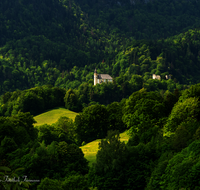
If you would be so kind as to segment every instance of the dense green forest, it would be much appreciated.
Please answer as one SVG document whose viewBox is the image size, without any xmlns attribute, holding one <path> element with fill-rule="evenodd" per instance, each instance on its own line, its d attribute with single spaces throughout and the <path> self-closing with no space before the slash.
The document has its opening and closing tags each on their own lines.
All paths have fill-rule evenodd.
<svg viewBox="0 0 200 190">
<path fill-rule="evenodd" d="M 84 83 L 92 83 L 94 67 L 96 67 L 98 73 L 109 73 L 113 78 L 120 77 L 121 87 L 126 86 L 125 81 L 135 83 L 135 79 L 131 80 L 133 75 L 140 75 L 143 79 L 142 83 L 143 87 L 148 87 L 151 91 L 156 85 L 155 89 L 171 90 L 172 92 L 175 88 L 184 89 L 185 87 L 180 85 L 188 85 L 200 82 L 198 70 L 199 64 L 199 29 L 199 14 L 200 2 L 195 0 L 187 1 L 154 1 L 145 3 L 141 1 L 111 1 L 107 2 L 101 1 L 74 1 L 70 0 L 30 1 L 25 0 L 13 1 L 2 0 L 0 6 L 0 16 L 1 20 L 0 31 L 0 95 L 8 91 L 23 90 L 38 86 L 49 84 L 67 89 L 76 89 Z M 159 75 L 171 74 L 173 81 L 167 82 L 162 81 L 152 85 L 152 74 L 161 74 Z M 127 98 L 130 94 L 123 96 Z"/>
<path fill-rule="evenodd" d="M 86 190 L 129 189 L 141 190 L 166 189 L 185 189 L 196 190 L 200 189 L 200 125 L 199 121 L 200 115 L 200 75 L 200 1 L 196 0 L 150 0 L 113 0 L 107 1 L 101 0 L 2 0 L 0 3 L 0 155 L 0 189 L 13 189 L 66 190 L 82 189 Z M 74 121 L 66 117 L 59 118 L 57 122 L 51 125 L 34 126 L 35 121 L 33 117 L 47 110 L 60 106 L 79 113 Z M 80 146 L 96 139 L 102 139 L 99 148 L 96 158 L 96 163 L 89 167 Z M 111 75 L 114 83 L 105 83 L 94 85 L 93 76 L 95 67 L 97 72 Z M 39 180 L 41 183 L 24 181 L 19 183 L 5 182 L 4 176 L 15 177 L 28 176 L 28 179 Z M 120 141 L 119 133 L 129 130 L 130 138 L 127 144 Z M 159 75 L 161 80 L 152 79 L 153 74 Z M 172 78 L 166 79 L 166 75 Z"/>
<path fill-rule="evenodd" d="M 51 125 L 46 124 L 35 127 L 32 125 L 36 122 L 30 112 L 35 113 L 40 104 L 49 108 L 57 105 L 74 106 L 69 97 L 74 97 L 72 90 L 64 91 L 58 87 L 46 86 L 33 88 L 21 92 L 5 93 L 12 96 L 3 96 L 1 100 L 1 106 L 3 101 L 11 102 L 11 116 L 6 116 L 8 111 L 1 113 L 0 122 L 0 139 L 1 143 L 0 150 L 0 176 L 3 181 L 3 175 L 14 176 L 6 170 L 10 168 L 19 176 L 26 176 L 30 179 L 40 180 L 40 183 L 24 181 L 19 187 L 34 189 L 58 189 L 62 190 L 67 189 L 96 189 L 100 190 L 109 189 L 144 189 L 148 190 L 155 189 L 199 189 L 200 165 L 199 155 L 200 145 L 200 105 L 199 101 L 200 93 L 200 83 L 193 85 L 188 89 L 180 91 L 177 88 L 173 93 L 168 91 L 162 93 L 154 91 L 149 92 L 144 88 L 131 94 L 129 98 L 116 102 L 107 105 L 97 104 L 86 107 L 77 115 L 74 121 L 66 117 L 62 117 L 55 123 Z M 88 167 L 88 162 L 84 157 L 83 153 L 79 146 L 100 138 L 104 138 L 99 145 L 99 150 L 96 157 L 96 162 L 90 167 Z M 119 140 L 119 133 L 129 129 L 130 138 L 127 144 Z M 6 182 L 0 184 L 3 187 L 19 184 Z M 26 104 L 20 103 L 24 96 Z M 18 93 L 18 99 L 14 98 Z"/>
</svg>

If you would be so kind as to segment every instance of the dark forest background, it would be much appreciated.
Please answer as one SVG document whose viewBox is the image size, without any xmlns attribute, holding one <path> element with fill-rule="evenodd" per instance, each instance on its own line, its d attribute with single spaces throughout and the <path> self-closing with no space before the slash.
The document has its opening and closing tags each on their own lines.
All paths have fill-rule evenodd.
<svg viewBox="0 0 200 190">
<path fill-rule="evenodd" d="M 101 0 L 95 1 L 89 1 L 85 0 L 81 1 L 55 0 L 29 1 L 23 0 L 7 1 L 3 0 L 0 4 L 0 89 L 0 95 L 8 91 L 23 90 L 38 86 L 49 84 L 67 89 L 76 89 L 85 83 L 92 83 L 94 67 L 96 67 L 98 73 L 107 73 L 117 80 L 118 76 L 122 87 L 126 86 L 125 81 L 139 85 L 133 78 L 140 75 L 143 86 L 152 86 L 152 74 L 158 74 L 164 77 L 167 73 L 172 75 L 172 81 L 156 82 L 160 84 L 156 89 L 171 90 L 177 87 L 180 89 L 186 88 L 182 85 L 187 85 L 194 84 L 199 82 L 199 33 L 200 15 L 199 10 L 200 6 L 200 2 L 195 0 L 187 1 L 183 0 L 175 1 L 171 1 L 167 0 L 163 1 L 105 1 Z"/>
</svg>

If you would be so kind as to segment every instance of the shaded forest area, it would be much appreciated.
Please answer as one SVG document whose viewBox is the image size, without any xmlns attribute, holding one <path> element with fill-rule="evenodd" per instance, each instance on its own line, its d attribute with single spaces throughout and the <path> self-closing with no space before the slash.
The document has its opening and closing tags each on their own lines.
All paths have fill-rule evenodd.
<svg viewBox="0 0 200 190">
<path fill-rule="evenodd" d="M 76 89 L 85 82 L 92 83 L 94 67 L 98 68 L 98 73 L 108 73 L 114 78 L 119 77 L 124 79 L 130 83 L 132 75 L 140 75 L 143 80 L 143 87 L 152 86 L 148 88 L 153 90 L 152 74 L 156 74 L 163 75 L 171 73 L 173 81 L 171 85 L 157 85 L 156 89 L 172 89 L 172 92 L 176 88 L 185 89 L 184 85 L 194 84 L 199 82 L 199 30 L 194 28 L 199 26 L 199 1 L 161 1 L 155 1 L 144 3 L 137 1 L 133 1 L 131 7 L 129 1 L 122 1 L 120 6 L 116 1 L 107 2 L 101 1 L 73 1 L 69 0 L 32 1 L 7 1 L 3 0 L 0 5 L 0 16 L 1 20 L 0 31 L 0 95 L 8 91 L 22 90 L 34 87 L 48 84 L 67 89 Z M 126 24 L 131 22 L 133 26 L 128 29 L 122 25 Z M 187 31 L 171 38 L 170 36 L 184 31 Z M 121 88 L 127 84 L 122 82 Z M 142 19 L 147 17 L 151 20 Z"/>
<path fill-rule="evenodd" d="M 100 29 L 117 36 L 121 35 L 125 37 L 133 37 L 136 39 L 157 39 L 166 38 L 170 36 L 178 34 L 189 29 L 197 28 L 200 26 L 199 11 L 200 2 L 195 0 L 186 1 L 182 0 L 162 0 L 164 1 L 156 0 L 108 0 L 110 1 L 102 0 L 75 0 L 84 12 L 88 14 L 88 18 L 92 25 Z"/>
</svg>

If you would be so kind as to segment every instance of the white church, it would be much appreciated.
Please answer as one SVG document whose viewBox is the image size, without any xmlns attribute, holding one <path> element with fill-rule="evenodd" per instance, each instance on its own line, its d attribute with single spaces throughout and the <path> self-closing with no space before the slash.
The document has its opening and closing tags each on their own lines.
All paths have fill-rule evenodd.
<svg viewBox="0 0 200 190">
<path fill-rule="evenodd" d="M 96 83 L 100 84 L 104 82 L 113 82 L 113 78 L 109 75 L 107 74 L 97 74 L 96 68 L 95 67 L 94 74 L 94 85 L 98 84 Z"/>
</svg>

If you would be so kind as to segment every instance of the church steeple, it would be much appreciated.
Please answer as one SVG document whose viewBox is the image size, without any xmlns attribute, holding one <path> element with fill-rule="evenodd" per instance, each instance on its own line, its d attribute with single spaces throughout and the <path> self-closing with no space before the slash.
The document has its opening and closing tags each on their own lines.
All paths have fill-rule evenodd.
<svg viewBox="0 0 200 190">
<path fill-rule="evenodd" d="M 97 72 L 95 67 L 94 74 L 94 85 L 98 84 L 97 83 Z"/>
</svg>

